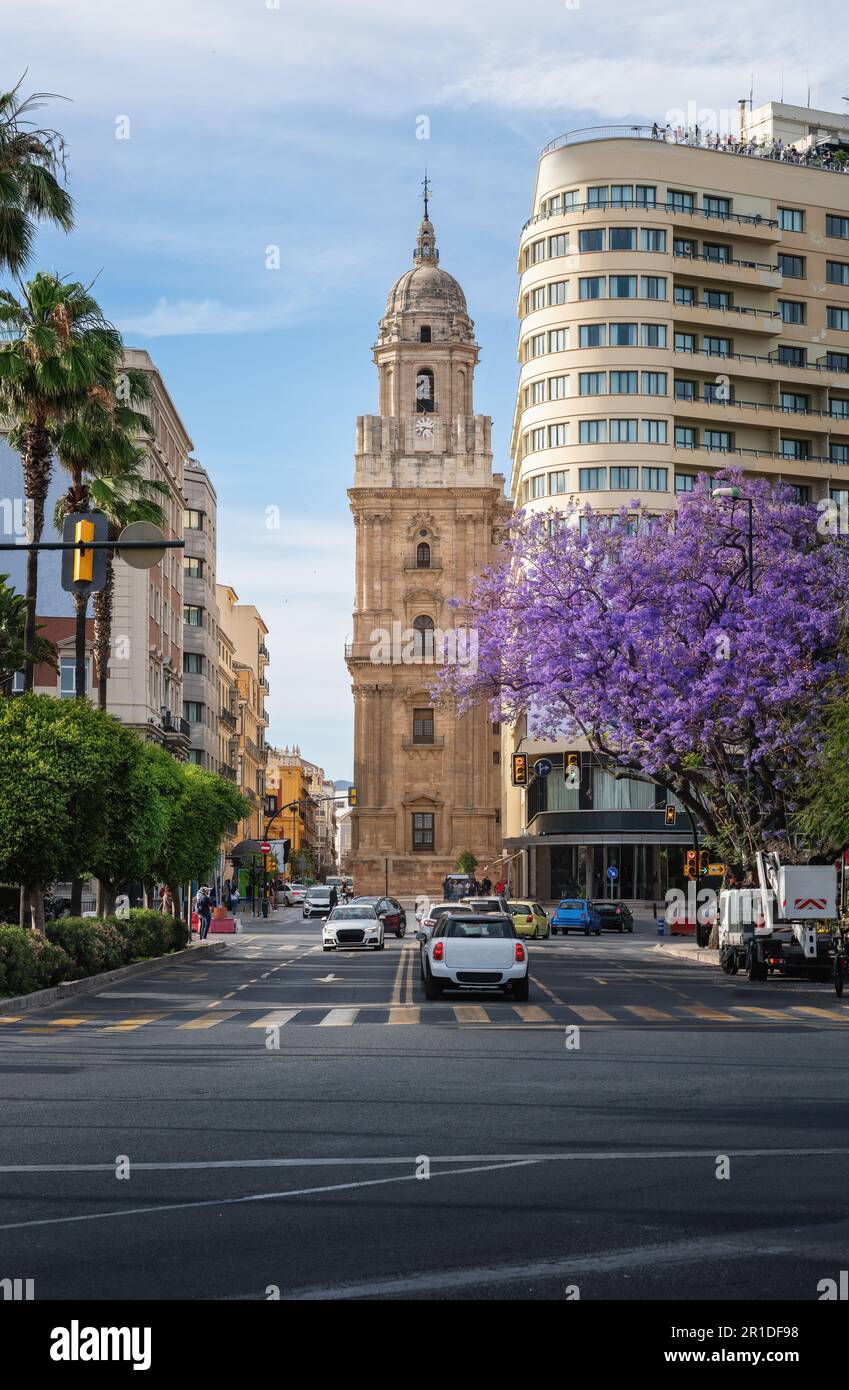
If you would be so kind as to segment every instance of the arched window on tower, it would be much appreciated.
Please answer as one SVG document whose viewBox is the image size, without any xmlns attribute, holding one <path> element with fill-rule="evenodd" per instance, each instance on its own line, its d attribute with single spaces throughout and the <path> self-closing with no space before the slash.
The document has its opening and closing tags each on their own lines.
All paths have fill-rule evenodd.
<svg viewBox="0 0 849 1390">
<path fill-rule="evenodd" d="M 431 343 L 431 326 L 420 326 L 420 342 L 425 343 Z"/>
<path fill-rule="evenodd" d="M 420 542 L 417 547 L 416 556 L 416 564 L 417 568 L 431 568 L 431 548 L 428 542 Z"/>
<path fill-rule="evenodd" d="M 416 375 L 415 400 L 415 413 L 436 413 L 434 374 L 430 368 L 420 368 Z"/>
<path fill-rule="evenodd" d="M 414 619 L 413 628 L 415 633 L 414 644 L 414 654 L 416 659 L 433 662 L 434 658 L 434 623 L 432 617 L 425 615 L 419 615 Z"/>
</svg>

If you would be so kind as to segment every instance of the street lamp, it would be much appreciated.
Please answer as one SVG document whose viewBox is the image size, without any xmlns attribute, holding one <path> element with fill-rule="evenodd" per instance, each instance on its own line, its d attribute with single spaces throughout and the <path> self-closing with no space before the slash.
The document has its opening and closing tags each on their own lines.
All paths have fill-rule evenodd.
<svg viewBox="0 0 849 1390">
<path fill-rule="evenodd" d="M 753 498 L 743 495 L 737 486 L 723 486 L 713 490 L 712 497 L 744 502 L 748 508 L 748 592 L 751 597 L 754 591 L 753 574 Z"/>
</svg>

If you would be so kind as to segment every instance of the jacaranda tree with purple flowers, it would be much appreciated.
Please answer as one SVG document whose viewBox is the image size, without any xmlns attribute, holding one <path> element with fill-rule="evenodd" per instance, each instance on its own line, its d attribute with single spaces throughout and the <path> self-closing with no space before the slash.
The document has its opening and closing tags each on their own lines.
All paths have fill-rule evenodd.
<svg viewBox="0 0 849 1390">
<path fill-rule="evenodd" d="M 799 504 L 791 490 L 731 472 L 716 481 L 736 485 L 753 504 L 753 594 L 749 594 L 748 510 L 743 500 L 713 498 L 704 475 L 673 512 L 648 517 L 637 503 L 613 518 L 586 510 L 581 518 L 519 517 L 513 526 L 504 563 L 483 576 L 474 589 L 466 620 L 478 628 L 478 669 L 453 667 L 440 678 L 438 694 L 466 706 L 487 699 L 494 719 L 526 720 L 532 738 L 587 737 L 591 748 L 624 775 L 648 778 L 672 792 L 694 813 L 715 852 L 739 869 L 751 867 L 756 850 L 775 847 L 792 854 L 787 836 L 796 822 L 805 774 L 819 754 L 823 708 L 843 680 L 843 653 L 849 597 L 849 540 L 822 532 L 816 507 Z"/>
</svg>

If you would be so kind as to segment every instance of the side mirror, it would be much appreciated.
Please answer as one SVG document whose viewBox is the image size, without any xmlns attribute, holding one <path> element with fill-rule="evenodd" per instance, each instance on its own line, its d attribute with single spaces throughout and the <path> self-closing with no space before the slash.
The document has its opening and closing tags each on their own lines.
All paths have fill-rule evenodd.
<svg viewBox="0 0 849 1390">
<path fill-rule="evenodd" d="M 426 943 L 428 939 L 428 934 L 423 931 L 417 931 L 415 934 L 417 940 L 423 943 Z"/>
</svg>

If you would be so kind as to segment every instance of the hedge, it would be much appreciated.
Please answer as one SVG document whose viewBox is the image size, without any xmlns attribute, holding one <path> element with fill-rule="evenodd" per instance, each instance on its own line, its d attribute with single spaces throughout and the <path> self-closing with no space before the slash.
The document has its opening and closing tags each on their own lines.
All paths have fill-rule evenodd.
<svg viewBox="0 0 849 1390">
<path fill-rule="evenodd" d="M 54 986 L 67 980 L 85 978 L 118 968 L 123 965 L 182 949 L 187 943 L 187 927 L 181 920 L 150 910 L 132 910 L 126 918 L 110 917 L 104 920 L 85 918 L 64 918 L 46 924 L 46 937 L 31 929 L 0 924 L 0 996 L 15 996 Z"/>
</svg>

